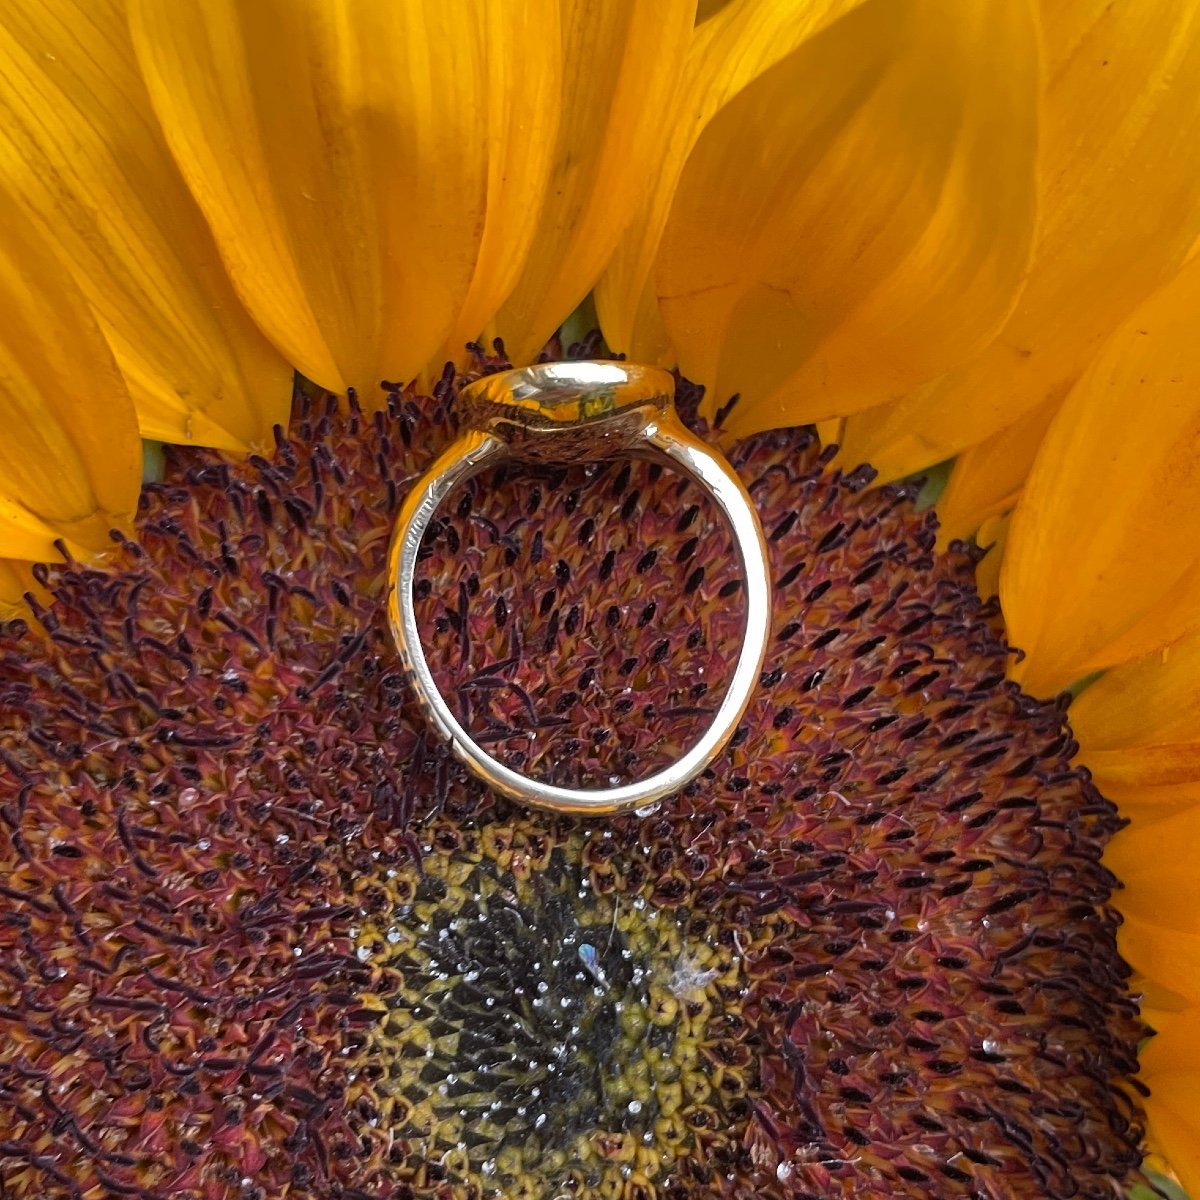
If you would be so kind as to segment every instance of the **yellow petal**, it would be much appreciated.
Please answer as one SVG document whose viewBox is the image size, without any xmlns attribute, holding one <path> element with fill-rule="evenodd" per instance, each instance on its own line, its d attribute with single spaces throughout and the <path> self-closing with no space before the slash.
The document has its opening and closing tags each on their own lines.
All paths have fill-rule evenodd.
<svg viewBox="0 0 1200 1200">
<path fill-rule="evenodd" d="M 1191 861 L 1191 839 L 1200 834 L 1200 807 L 1173 814 L 1137 819 L 1114 839 L 1104 860 L 1124 884 L 1113 900 L 1124 918 L 1119 935 L 1121 955 L 1146 978 L 1189 1001 L 1200 1002 L 1200 890 Z"/>
<path fill-rule="evenodd" d="M 816 423 L 816 431 L 821 447 L 827 447 L 840 444 L 845 422 L 844 418 L 831 418 Z"/>
<path fill-rule="evenodd" d="M 1130 993 L 1139 996 L 1142 1018 L 1150 1028 L 1161 1031 L 1192 1007 L 1186 999 L 1163 985 L 1135 971 L 1130 976 L 1128 989 Z"/>
<path fill-rule="evenodd" d="M 1165 1158 L 1189 1196 L 1200 1195 L 1200 1107 L 1197 1103 L 1200 1085 L 1200 1007 L 1190 1007 L 1174 1017 L 1145 1045 L 1140 1055 L 1142 1076 L 1152 1093 L 1144 1102 L 1148 1121 L 1147 1138 L 1152 1147 Z"/>
<path fill-rule="evenodd" d="M 31 614 L 24 596 L 29 595 L 45 608 L 51 604 L 53 597 L 49 590 L 37 581 L 32 572 L 33 562 L 22 559 L 0 558 L 0 620 L 19 619 L 29 622 Z"/>
<path fill-rule="evenodd" d="M 444 3 L 440 0 L 375 3 L 328 0 L 131 0 L 131 25 L 150 93 L 181 169 L 207 216 L 239 294 L 269 336 L 306 376 L 336 391 L 354 385 L 369 404 L 378 401 L 380 379 L 410 380 L 442 349 L 474 284 L 489 199 L 535 211 L 496 215 L 471 304 L 498 303 L 497 289 L 512 283 L 513 267 L 495 241 L 512 231 L 520 255 L 536 212 L 545 173 L 538 145 L 512 146 L 512 137 L 544 138 L 547 119 L 531 112 L 530 103 L 545 104 L 547 72 L 556 81 L 559 65 L 531 33 L 546 12 L 545 5 Z M 532 178 L 489 181 L 489 169 L 532 171 Z M 531 78 L 531 102 L 510 94 L 527 68 Z"/>
<path fill-rule="evenodd" d="M 1041 6 L 1047 52 L 1047 86 L 1043 109 L 1039 235 L 1029 280 L 1005 330 L 981 355 L 900 401 L 850 421 L 843 452 L 846 462 L 872 461 L 884 479 L 900 477 L 951 457 L 1067 392 L 1098 345 L 1138 303 L 1178 269 L 1200 234 L 1200 176 L 1195 149 L 1200 142 L 1200 5 L 1193 3 L 1113 3 L 1109 0 L 1044 0 Z"/>
<path fill-rule="evenodd" d="M 1200 310 L 1200 258 L 1138 309 L 1108 342 L 1061 407 L 1044 440 L 1014 514 L 1001 580 L 1001 598 L 1011 642 L 1027 653 L 1011 674 L 1036 695 L 1050 694 L 1093 671 L 1156 648 L 1180 636 L 1200 609 L 1200 338 L 1196 338 L 1195 313 Z"/>
<path fill-rule="evenodd" d="M 1143 816 L 1153 819 L 1187 807 L 1200 804 L 1200 783 L 1189 781 L 1185 783 L 1148 786 L 1140 781 L 1124 783 L 1115 770 L 1104 764 L 1096 773 L 1098 787 L 1107 798 L 1117 803 L 1123 813 L 1128 816 Z M 1091 767 L 1091 763 L 1084 760 L 1083 765 Z"/>
<path fill-rule="evenodd" d="M 667 120 L 668 140 L 660 162 L 652 173 L 649 188 L 595 289 L 596 308 L 608 345 L 638 361 L 660 361 L 667 352 L 666 335 L 653 286 L 653 265 L 679 177 L 692 146 L 711 117 L 753 79 L 861 0 L 821 0 L 798 7 L 773 0 L 733 0 L 698 27 L 689 48 L 680 88 L 673 98 Z"/>
<path fill-rule="evenodd" d="M 1125 662 L 1140 656 L 1151 647 L 1156 648 L 1176 640 L 1200 628 L 1200 561 L 1194 560 L 1191 565 L 1181 571 L 1174 585 L 1163 591 L 1125 631 L 1117 636 L 1105 652 L 1105 662 Z"/>
<path fill-rule="evenodd" d="M 939 547 L 944 549 L 952 540 L 970 536 L 988 518 L 1011 510 L 1028 475 L 1041 442 L 1058 407 L 1057 402 L 1041 406 L 979 445 L 966 450 L 954 463 L 946 486 L 937 502 L 939 525 Z M 880 468 L 885 474 L 889 467 Z"/>
<path fill-rule="evenodd" d="M 0 558 L 0 620 L 6 620 L 20 616 L 20 599 L 26 590 L 24 578 L 20 572 L 20 563 L 15 559 Z"/>
<path fill-rule="evenodd" d="M 532 253 L 513 292 L 494 322 L 513 361 L 528 361 L 592 288 L 664 160 L 671 109 L 692 30 L 695 0 L 561 0 L 564 73 L 560 122 L 548 197 Z"/>
<path fill-rule="evenodd" d="M 1004 322 L 1019 289 L 1032 237 L 1039 67 L 1036 23 L 1026 3 L 945 3 L 940 0 L 867 0 L 750 83 L 715 116 L 701 135 L 683 173 L 660 249 L 658 284 L 663 314 L 684 373 L 707 387 L 707 413 L 736 392 L 743 397 L 725 424 L 735 433 L 844 414 L 897 395 L 975 352 Z"/>
<path fill-rule="evenodd" d="M 1131 663 L 1111 669 L 1083 691 L 1070 708 L 1071 727 L 1080 745 L 1080 759 L 1092 772 L 1101 790 L 1111 795 L 1111 786 L 1154 789 L 1192 783 L 1200 800 L 1200 633 L 1182 640 Z"/>
<path fill-rule="evenodd" d="M 469 289 L 448 339 L 444 358 L 460 360 L 465 342 L 476 337 L 515 288 L 540 228 L 559 127 L 559 101 L 563 88 L 561 55 L 550 50 L 560 39 L 559 0 L 515 0 L 509 3 L 485 6 L 489 104 L 486 108 L 489 154 L 485 226 Z M 537 45 L 536 54 L 520 49 Z"/>
<path fill-rule="evenodd" d="M 1143 1101 L 1147 1117 L 1147 1142 L 1158 1153 L 1176 1179 L 1185 1195 L 1194 1196 L 1200 1193 L 1200 1119 L 1197 1115 L 1196 1097 L 1200 1092 L 1200 1071 L 1170 1071 L 1155 1075 L 1153 1094 Z M 1200 1018 L 1196 1018 L 1190 1032 L 1192 1036 L 1200 1036 Z"/>
<path fill-rule="evenodd" d="M 0 495 L 0 552 L 31 561 L 57 561 L 61 557 L 54 545 L 55 538 L 67 536 L 52 525 L 40 519 L 28 508 L 5 495 Z M 4 478 L 0 484 L 5 491 L 20 492 L 20 481 Z M 9 388 L 3 387 L 0 391 L 0 408 L 8 409 L 11 402 Z M 31 440 L 41 431 L 35 426 L 30 426 L 21 440 Z M 61 434 L 62 430 L 57 424 L 47 421 L 50 427 L 48 432 Z M 8 358 L 8 348 L 4 347 L 0 349 L 0 362 Z M 51 482 L 53 471 L 44 470 L 47 484 Z M 86 486 L 86 479 L 74 481 Z M 32 503 L 38 503 L 38 497 L 30 497 Z M 8 469 L 11 464 L 4 462 L 1 466 Z M 0 369 L 7 373 L 7 362 Z"/>
<path fill-rule="evenodd" d="M 976 586 L 981 598 L 987 600 L 997 595 L 999 590 L 999 577 L 1008 538 L 1010 519 L 1006 516 L 990 517 L 980 528 L 977 540 L 980 547 L 985 549 L 986 553 L 976 566 Z"/>
<path fill-rule="evenodd" d="M 111 546 L 109 529 L 129 525 L 136 507 L 141 475 L 141 449 L 133 406 L 110 349 L 83 295 L 55 254 L 10 195 L 0 187 L 0 429 L 0 556 L 36 560 L 58 560 L 54 541 L 60 537 L 71 547 L 96 552 Z"/>
<path fill-rule="evenodd" d="M 1200 634 L 1188 637 L 1135 661 L 1111 669 L 1084 690 L 1070 707 L 1070 723 L 1082 750 L 1091 755 L 1100 750 L 1123 750 L 1128 748 L 1200 740 Z"/>
<path fill-rule="evenodd" d="M 1200 934 L 1171 928 L 1130 912 L 1124 912 L 1122 925 L 1118 934 L 1119 949 L 1126 961 L 1150 978 L 1195 1002 L 1200 1003 Z M 1118 905 L 1124 900 L 1121 893 L 1116 898 Z"/>
<path fill-rule="evenodd" d="M 286 421 L 290 402 L 290 369 L 262 337 L 238 302 L 216 256 L 212 238 L 171 161 L 137 72 L 122 10 L 111 0 L 31 0 L 0 8 L 0 175 L 25 210 L 60 250 L 93 309 L 129 385 L 145 436 L 240 449 L 269 439 L 272 423 Z"/>
</svg>

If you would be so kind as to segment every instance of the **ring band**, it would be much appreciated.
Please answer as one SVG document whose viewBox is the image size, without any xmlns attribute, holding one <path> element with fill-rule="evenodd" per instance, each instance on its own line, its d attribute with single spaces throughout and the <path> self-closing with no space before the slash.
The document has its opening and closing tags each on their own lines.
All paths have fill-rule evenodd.
<svg viewBox="0 0 1200 1200">
<path fill-rule="evenodd" d="M 457 399 L 462 433 L 409 492 L 400 510 L 389 553 L 389 620 L 402 662 L 425 716 L 448 742 L 454 755 L 492 790 L 520 804 L 559 812 L 608 814 L 647 806 L 679 791 L 706 768 L 726 745 L 747 707 L 760 674 L 770 627 L 770 577 L 765 539 L 750 498 L 731 466 L 719 453 L 687 430 L 674 411 L 674 379 L 667 371 L 618 362 L 580 361 L 542 364 L 486 376 L 462 390 Z M 743 569 L 746 615 L 744 640 L 731 680 L 710 726 L 679 759 L 644 780 L 596 790 L 563 787 L 533 779 L 501 763 L 479 746 L 457 719 L 437 687 L 421 645 L 412 593 L 421 540 L 440 505 L 454 489 L 483 470 L 508 462 L 568 465 L 616 457 L 642 457 L 663 461 L 699 483 L 714 500 L 730 525 Z"/>
</svg>

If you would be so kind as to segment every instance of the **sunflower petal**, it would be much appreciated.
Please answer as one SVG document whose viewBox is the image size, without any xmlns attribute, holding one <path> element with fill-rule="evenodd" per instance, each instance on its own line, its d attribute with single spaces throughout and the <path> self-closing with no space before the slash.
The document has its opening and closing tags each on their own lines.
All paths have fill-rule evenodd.
<svg viewBox="0 0 1200 1200">
<path fill-rule="evenodd" d="M 1184 1194 L 1190 1196 L 1200 1195 L 1200 1120 L 1197 1116 L 1196 1097 L 1200 1092 L 1200 1070 L 1188 1071 L 1171 1070 L 1156 1073 L 1151 1096 L 1143 1100 L 1148 1121 L 1147 1138 L 1149 1145 L 1159 1153 L 1178 1181 Z M 1188 1036 L 1195 1037 L 1200 1033 L 1200 1017 L 1194 1017 Z"/>
<path fill-rule="evenodd" d="M 564 70 L 561 116 L 548 202 L 540 223 L 537 239 L 517 286 L 497 316 L 495 326 L 514 361 L 528 361 L 594 285 L 663 161 L 669 127 L 667 116 L 680 79 L 693 24 L 696 0 L 636 0 L 618 5 L 604 0 L 562 0 L 562 51 Z"/>
<path fill-rule="evenodd" d="M 337 0 L 133 0 L 130 11 L 134 39 L 153 102 L 176 157 L 216 236 L 223 258 L 243 300 L 272 340 L 309 378 L 336 391 L 353 385 L 373 402 L 381 379 L 411 379 L 440 350 L 471 286 L 485 222 L 488 185 L 488 55 L 522 57 L 515 38 L 523 22 L 488 19 L 489 6 L 422 0 L 380 4 Z"/>
<path fill-rule="evenodd" d="M 607 344 L 639 361 L 659 361 L 667 353 L 666 336 L 653 286 L 653 266 L 678 180 L 689 153 L 701 131 L 714 114 L 753 79 L 862 0 L 821 0 L 798 8 L 771 0 L 734 0 L 698 27 L 687 56 L 681 85 L 674 98 L 667 123 L 669 137 L 661 161 L 652 174 L 649 189 L 595 289 L 596 306 Z"/>
<path fill-rule="evenodd" d="M 1143 1076 L 1150 1085 L 1151 1095 L 1143 1101 L 1148 1123 L 1147 1138 L 1152 1148 L 1165 1158 L 1190 1196 L 1200 1195 L 1200 1110 L 1195 1102 L 1200 1090 L 1200 1006 L 1192 1006 L 1175 1013 L 1154 1013 L 1151 1018 L 1158 1032 L 1145 1045 L 1139 1054 Z"/>
<path fill-rule="evenodd" d="M 999 590 L 999 576 L 1008 538 L 1010 519 L 1005 516 L 994 516 L 985 521 L 978 531 L 977 544 L 987 552 L 978 563 L 976 569 L 976 584 L 980 597 L 986 600 L 996 596 Z"/>
<path fill-rule="evenodd" d="M 840 444 L 845 424 L 845 418 L 836 417 L 814 423 L 819 443 L 823 447 L 836 446 Z"/>
<path fill-rule="evenodd" d="M 684 373 L 707 386 L 708 415 L 727 396 L 742 394 L 726 425 L 735 434 L 844 414 L 897 395 L 977 351 L 1003 323 L 1019 290 L 1032 238 L 1039 60 L 1034 14 L 1026 3 L 947 4 L 934 0 L 867 0 L 750 83 L 704 129 L 683 173 L 659 253 L 658 284 L 663 314 Z"/>
<path fill-rule="evenodd" d="M 249 6 L 236 0 L 132 0 L 134 39 L 158 113 L 187 181 L 207 215 L 240 295 L 270 337 L 310 379 L 339 392 L 352 385 L 375 403 L 380 379 L 412 379 L 452 340 L 473 336 L 512 286 L 536 225 L 546 181 L 561 66 L 556 53 L 528 47 L 557 30 L 554 0 L 477 5 L 418 0 L 401 4 L 267 0 Z"/>
<path fill-rule="evenodd" d="M 559 0 L 523 0 L 513 3 L 485 6 L 489 52 L 486 58 L 490 102 L 487 107 L 489 158 L 485 225 L 470 287 L 447 342 L 444 358 L 459 360 L 466 341 L 476 338 L 516 286 L 544 219 L 542 205 L 549 183 L 559 124 L 559 99 L 563 88 L 561 56 L 552 52 L 518 53 L 515 47 L 555 45 L 560 37 Z"/>
<path fill-rule="evenodd" d="M 1200 308 L 1200 258 L 1140 307 L 1106 345 L 1062 406 L 1045 437 L 1014 514 L 1001 580 L 1001 598 L 1011 641 L 1027 653 L 1011 674 L 1037 695 L 1053 692 L 1093 671 L 1148 652 L 1179 637 L 1200 612 L 1200 341 L 1195 335 L 1195 314 Z"/>
<path fill-rule="evenodd" d="M 1090 769 L 1104 794 L 1147 789 L 1147 802 L 1155 803 L 1155 791 L 1190 784 L 1200 802 L 1200 634 L 1196 634 L 1136 661 L 1108 671 L 1081 693 L 1071 706 L 1071 726 L 1080 746 L 1081 761 Z M 1161 795 L 1158 802 L 1171 802 L 1173 795 Z"/>
<path fill-rule="evenodd" d="M 1123 912 L 1118 938 L 1121 955 L 1135 968 L 1156 982 L 1178 992 L 1194 1002 L 1200 1003 L 1200 933 L 1186 932 L 1170 928 L 1131 912 Z"/>
<path fill-rule="evenodd" d="M 1102 791 L 1109 795 L 1113 788 L 1145 788 L 1155 790 L 1161 788 L 1200 783 L 1200 740 L 1185 742 L 1147 745 L 1107 751 L 1084 749 L 1082 761 L 1092 773 Z M 1164 795 L 1157 802 L 1166 802 L 1172 798 Z"/>
<path fill-rule="evenodd" d="M 272 423 L 286 419 L 290 400 L 290 370 L 265 341 L 239 303 L 217 260 L 211 236 L 170 159 L 138 74 L 122 11 L 112 0 L 30 0 L 0 10 L 0 175 L 36 224 L 57 245 L 94 311 L 129 385 L 145 436 L 241 449 L 269 439 Z"/>
<path fill-rule="evenodd" d="M 1035 409 L 982 443 L 967 450 L 955 460 L 946 486 L 937 502 L 939 525 L 939 547 L 944 549 L 952 540 L 970 536 L 989 518 L 1011 510 L 1028 475 L 1042 440 L 1058 408 L 1056 402 Z M 887 476 L 890 469 L 886 463 L 880 470 Z"/>
<path fill-rule="evenodd" d="M 1141 997 L 1141 1015 L 1148 1026 L 1155 1030 L 1163 1030 L 1182 1015 L 1187 1014 L 1192 1007 L 1186 998 L 1154 980 L 1135 971 L 1130 975 L 1128 991 Z"/>
<path fill-rule="evenodd" d="M 901 400 L 850 421 L 842 453 L 845 462 L 872 462 L 885 480 L 900 477 L 956 455 L 1038 408 L 1063 397 L 1101 341 L 1146 297 L 1178 270 L 1200 235 L 1200 176 L 1195 149 L 1200 142 L 1200 4 L 1112 3 L 1108 0 L 1043 1 L 1048 84 L 1044 104 L 1039 237 L 1028 282 L 1005 330 L 982 354 Z"/>
<path fill-rule="evenodd" d="M 1106 853 L 1105 862 L 1123 883 L 1118 899 L 1123 918 L 1120 940 L 1121 953 L 1141 974 L 1187 999 L 1200 1002 L 1200 876 L 1194 871 L 1191 850 L 1200 836 L 1200 808 L 1192 808 L 1157 818 L 1148 815 L 1134 822 L 1114 839 Z"/>
<path fill-rule="evenodd" d="M 30 572 L 31 562 L 23 560 L 0 558 L 0 619 L 27 618 L 29 612 L 22 597 L 28 592 L 38 593 L 42 591 Z"/>
<path fill-rule="evenodd" d="M 1200 783 L 1193 781 L 1181 784 L 1170 784 L 1158 786 L 1147 786 L 1141 782 L 1123 784 L 1114 772 L 1104 767 L 1103 774 L 1097 774 L 1097 784 L 1105 796 L 1116 803 L 1127 816 L 1154 819 L 1196 805 L 1200 805 Z M 1082 760 L 1082 765 L 1091 766 L 1088 762 Z"/>
<path fill-rule="evenodd" d="M 110 546 L 109 529 L 131 523 L 140 487 L 141 449 L 133 406 L 110 349 L 84 297 L 69 274 L 12 197 L 0 189 L 0 428 L 0 556 L 37 560 L 59 559 L 54 542 L 60 537 L 71 547 L 95 552 Z"/>
<path fill-rule="evenodd" d="M 55 539 L 66 535 L 40 519 L 26 507 L 7 496 L 0 495 L 0 549 L 7 555 L 31 561 L 59 560 L 60 556 L 54 545 Z M 5 490 L 19 491 L 19 483 L 5 479 Z M 9 397 L 6 389 L 0 396 L 0 403 L 7 409 Z M 30 435 L 38 431 L 29 429 L 20 440 L 30 440 Z M 6 349 L 0 349 L 0 355 L 7 357 Z M 33 503 L 37 503 L 37 497 L 30 497 Z M 1 466 L 8 469 L 9 464 L 5 462 Z M 60 432 L 58 427 L 54 426 L 54 432 Z"/>
</svg>

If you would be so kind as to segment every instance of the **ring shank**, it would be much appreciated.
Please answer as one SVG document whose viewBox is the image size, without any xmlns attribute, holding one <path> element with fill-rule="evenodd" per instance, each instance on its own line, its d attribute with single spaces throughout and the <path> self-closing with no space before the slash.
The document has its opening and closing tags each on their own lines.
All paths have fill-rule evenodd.
<svg viewBox="0 0 1200 1200">
<path fill-rule="evenodd" d="M 477 430 L 467 430 L 439 459 L 407 496 L 400 512 L 390 552 L 390 577 L 394 582 L 388 600 L 389 619 L 402 660 L 424 712 L 450 744 L 453 754 L 492 789 L 515 802 L 561 812 L 606 814 L 644 807 L 675 793 L 701 773 L 729 741 L 748 704 L 760 675 L 770 623 L 770 586 L 767 550 L 761 527 L 744 486 L 724 460 L 668 413 L 646 426 L 643 444 L 633 453 L 668 464 L 699 483 L 718 505 L 731 529 L 744 573 L 745 633 L 738 661 L 716 714 L 697 742 L 677 760 L 644 780 L 598 790 L 563 787 L 533 779 L 510 768 L 483 750 L 462 726 L 439 691 L 421 645 L 413 598 L 418 553 L 426 530 L 445 498 L 465 481 L 511 457 L 510 447 L 499 437 Z"/>
</svg>

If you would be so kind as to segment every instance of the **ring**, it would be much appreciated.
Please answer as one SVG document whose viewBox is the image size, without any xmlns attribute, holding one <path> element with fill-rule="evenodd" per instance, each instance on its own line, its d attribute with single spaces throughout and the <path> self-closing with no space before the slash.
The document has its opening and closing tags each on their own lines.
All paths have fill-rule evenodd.
<svg viewBox="0 0 1200 1200">
<path fill-rule="evenodd" d="M 558 812 L 609 814 L 648 806 L 679 791 L 711 763 L 735 732 L 760 674 L 770 628 L 770 580 L 766 542 L 750 497 L 727 460 L 684 427 L 674 409 L 674 377 L 664 370 L 609 361 L 577 361 L 541 364 L 485 376 L 462 390 L 457 397 L 461 434 L 415 485 L 402 504 L 389 553 L 389 619 L 400 657 L 425 716 L 448 742 L 454 755 L 492 790 L 517 803 Z M 647 457 L 674 467 L 699 483 L 715 501 L 730 525 L 743 567 L 746 613 L 744 642 L 731 680 L 711 724 L 694 745 L 672 764 L 643 780 L 596 790 L 562 787 L 533 779 L 501 763 L 478 745 L 456 717 L 438 689 L 422 649 L 412 594 L 421 540 L 440 505 L 455 488 L 478 473 L 504 462 L 569 465 L 615 457 Z"/>
</svg>

